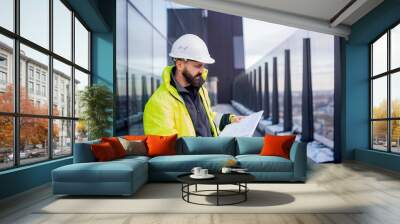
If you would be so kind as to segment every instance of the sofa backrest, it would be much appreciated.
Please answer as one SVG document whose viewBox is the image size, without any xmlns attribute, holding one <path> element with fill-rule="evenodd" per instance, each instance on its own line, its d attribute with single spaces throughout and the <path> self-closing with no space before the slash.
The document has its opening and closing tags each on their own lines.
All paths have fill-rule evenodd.
<svg viewBox="0 0 400 224">
<path fill-rule="evenodd" d="M 75 143 L 74 148 L 73 159 L 73 163 L 77 163 L 94 162 L 96 161 L 94 155 L 91 150 L 91 145 L 100 143 L 100 142 L 99 138 L 98 140 L 88 141 L 79 143 Z"/>
<path fill-rule="evenodd" d="M 264 137 L 236 137 L 238 138 L 228 137 L 183 137 L 178 139 L 177 146 L 177 154 L 186 154 L 190 155 L 203 154 L 223 154 L 235 156 L 235 155 L 252 154 L 259 154 L 263 146 L 264 142 Z M 73 158 L 73 163 L 95 162 L 96 160 L 91 150 L 91 145 L 100 143 L 100 140 L 93 140 L 80 143 L 75 143 Z M 298 142 L 296 142 L 292 145 L 292 149 L 298 147 Z M 291 150 L 291 152 L 295 150 Z"/>
<path fill-rule="evenodd" d="M 198 154 L 220 154 L 235 155 L 235 142 L 233 137 L 181 137 L 177 145 L 177 154 L 187 154 L 191 155 Z"/>
<path fill-rule="evenodd" d="M 236 149 L 235 151 L 236 155 L 251 154 L 258 154 L 260 153 L 264 143 L 264 138 L 262 137 L 237 137 L 236 140 Z"/>
<path fill-rule="evenodd" d="M 290 151 L 290 158 L 293 160 L 295 160 L 296 153 L 298 153 L 297 151 L 303 150 L 303 152 L 304 150 L 306 155 L 307 147 L 307 143 L 305 142 L 295 141 L 292 145 Z"/>
</svg>

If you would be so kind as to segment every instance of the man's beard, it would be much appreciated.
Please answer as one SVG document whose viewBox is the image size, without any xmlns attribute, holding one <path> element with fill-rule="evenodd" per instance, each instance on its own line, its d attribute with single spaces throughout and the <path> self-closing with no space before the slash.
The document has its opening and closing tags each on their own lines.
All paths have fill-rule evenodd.
<svg viewBox="0 0 400 224">
<path fill-rule="evenodd" d="M 205 81 L 202 77 L 201 73 L 197 74 L 196 76 L 192 76 L 185 68 L 184 71 L 182 73 L 188 83 L 189 83 L 193 86 L 199 88 L 197 87 L 201 87 L 204 83 Z"/>
</svg>

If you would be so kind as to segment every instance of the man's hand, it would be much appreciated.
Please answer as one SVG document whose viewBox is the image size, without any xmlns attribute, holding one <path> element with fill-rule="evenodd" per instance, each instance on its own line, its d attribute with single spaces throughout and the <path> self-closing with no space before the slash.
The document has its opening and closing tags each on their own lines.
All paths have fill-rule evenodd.
<svg viewBox="0 0 400 224">
<path fill-rule="evenodd" d="M 245 118 L 247 116 L 234 116 L 233 118 L 232 116 L 231 123 L 236 123 Z"/>
</svg>

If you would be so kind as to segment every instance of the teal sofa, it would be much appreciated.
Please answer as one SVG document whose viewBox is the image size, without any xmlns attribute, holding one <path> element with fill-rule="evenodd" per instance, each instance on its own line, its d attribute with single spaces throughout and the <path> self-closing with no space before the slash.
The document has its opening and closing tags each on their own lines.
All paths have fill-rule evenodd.
<svg viewBox="0 0 400 224">
<path fill-rule="evenodd" d="M 74 163 L 52 170 L 52 185 L 54 194 L 81 195 L 132 195 L 142 186 L 149 181 L 153 182 L 176 181 L 176 177 L 181 174 L 190 172 L 193 167 L 199 166 L 208 169 L 212 172 L 219 172 L 228 160 L 236 160 L 242 168 L 247 168 L 250 173 L 254 175 L 257 182 L 305 182 L 307 165 L 306 150 L 306 144 L 299 142 L 293 143 L 290 153 L 290 159 L 273 156 L 258 156 L 265 140 L 261 137 L 240 137 L 236 138 L 226 137 L 184 137 L 177 140 L 177 155 L 152 157 L 142 156 L 128 156 L 121 159 L 105 162 L 96 162 L 89 145 L 100 142 L 94 141 L 76 144 L 73 157 Z"/>
</svg>

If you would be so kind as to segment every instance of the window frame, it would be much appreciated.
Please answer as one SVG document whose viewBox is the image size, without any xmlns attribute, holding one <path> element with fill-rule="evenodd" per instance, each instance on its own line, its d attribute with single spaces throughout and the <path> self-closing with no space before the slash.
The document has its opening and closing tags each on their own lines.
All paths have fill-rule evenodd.
<svg viewBox="0 0 400 224">
<path fill-rule="evenodd" d="M 0 85 L 3 85 L 3 80 L 5 85 L 7 82 L 7 76 L 6 72 L 5 72 L 1 70 L 0 71 Z"/>
<path fill-rule="evenodd" d="M 70 116 L 59 116 L 53 115 L 53 58 L 67 65 L 71 66 L 71 73 L 72 95 L 71 104 L 74 105 L 76 96 L 75 89 L 73 84 L 75 79 L 75 68 L 89 76 L 89 81 L 88 86 L 92 86 L 91 59 L 91 43 L 92 31 L 80 16 L 72 8 L 65 0 L 59 0 L 67 9 L 71 11 L 71 16 L 70 20 L 71 24 L 71 59 L 67 59 L 53 51 L 53 31 L 54 33 L 53 24 L 53 0 L 48 0 L 49 6 L 49 45 L 48 49 L 20 35 L 20 0 L 13 0 L 13 7 L 14 13 L 13 22 L 14 30 L 12 31 L 0 26 L 0 34 L 13 40 L 13 62 L 11 71 L 14 79 L 14 107 L 13 112 L 4 112 L 0 111 L 0 116 L 11 116 L 13 120 L 13 166 L 0 168 L 0 172 L 17 168 L 46 162 L 52 160 L 58 160 L 64 158 L 73 156 L 75 139 L 75 123 L 80 119 L 75 114 L 75 108 L 72 107 Z M 48 56 L 49 60 L 48 65 L 48 81 L 45 88 L 48 93 L 44 93 L 48 96 L 48 113 L 45 115 L 20 113 L 20 45 L 22 44 Z M 30 118 L 43 118 L 47 119 L 48 125 L 48 134 L 47 139 L 48 143 L 48 157 L 36 162 L 21 164 L 20 157 L 20 119 L 25 117 Z M 57 120 L 64 120 L 71 121 L 71 154 L 60 156 L 54 156 L 53 138 L 53 122 Z M 88 70 L 75 63 L 75 18 L 81 23 L 88 32 Z M 35 86 L 36 74 L 36 68 L 33 71 L 33 81 Z M 30 73 L 26 73 L 27 81 L 30 80 Z M 41 76 L 39 76 L 39 84 L 42 81 Z"/>
<path fill-rule="evenodd" d="M 400 21 L 397 21 L 380 34 L 368 44 L 369 50 L 369 149 L 375 151 L 384 152 L 394 154 L 400 154 L 400 152 L 392 152 L 392 121 L 400 121 L 400 117 L 392 117 L 392 112 L 391 103 L 392 105 L 391 92 L 392 88 L 391 83 L 392 76 L 399 72 L 400 72 L 400 67 L 395 68 L 391 69 L 391 30 L 396 27 L 400 25 Z M 387 103 L 386 107 L 387 113 L 385 118 L 373 118 L 373 81 L 377 79 L 382 77 L 386 77 L 387 95 Z M 374 75 L 373 72 L 373 44 L 386 34 L 387 36 L 387 58 L 386 71 L 382 73 Z M 374 144 L 373 142 L 374 138 L 373 133 L 373 122 L 377 121 L 386 121 L 387 130 L 386 149 L 385 151 L 374 148 Z"/>
</svg>

